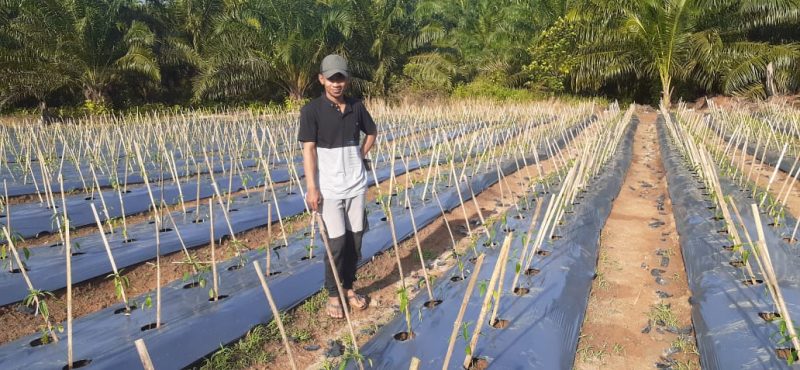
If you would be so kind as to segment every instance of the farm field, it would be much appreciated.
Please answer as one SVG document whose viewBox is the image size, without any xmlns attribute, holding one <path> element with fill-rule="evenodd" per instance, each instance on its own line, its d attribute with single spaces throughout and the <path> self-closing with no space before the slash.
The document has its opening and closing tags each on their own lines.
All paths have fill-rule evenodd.
<svg viewBox="0 0 800 370">
<path fill-rule="evenodd" d="M 299 368 L 644 369 L 792 369 L 800 345 L 795 328 L 800 317 L 800 183 L 800 110 L 770 103 L 738 107 L 673 108 L 552 100 L 543 102 L 493 104 L 455 101 L 443 105 L 394 107 L 375 102 L 369 106 L 379 130 L 367 194 L 368 223 L 355 289 L 369 297 L 369 308 L 337 321 L 325 315 L 322 287 L 327 241 L 304 201 L 305 185 L 296 114 L 243 114 L 207 115 L 200 112 L 96 118 L 69 124 L 8 124 L 0 126 L 0 177 L 3 181 L 0 226 L 0 369 L 141 368 L 143 348 L 156 369 Z"/>
</svg>

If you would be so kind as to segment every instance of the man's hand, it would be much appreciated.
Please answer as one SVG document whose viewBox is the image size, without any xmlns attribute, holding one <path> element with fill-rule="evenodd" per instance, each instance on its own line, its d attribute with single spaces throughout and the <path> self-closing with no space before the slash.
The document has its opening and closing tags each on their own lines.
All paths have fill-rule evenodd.
<svg viewBox="0 0 800 370">
<path fill-rule="evenodd" d="M 306 201 L 310 209 L 315 212 L 319 212 L 319 206 L 322 201 L 322 197 L 320 191 L 315 188 L 313 189 L 309 189 L 306 193 Z"/>
</svg>

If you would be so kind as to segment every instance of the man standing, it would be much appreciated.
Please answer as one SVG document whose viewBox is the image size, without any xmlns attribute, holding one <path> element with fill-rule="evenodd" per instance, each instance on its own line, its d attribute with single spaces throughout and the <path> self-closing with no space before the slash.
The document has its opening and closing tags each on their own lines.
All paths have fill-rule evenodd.
<svg viewBox="0 0 800 370">
<path fill-rule="evenodd" d="M 360 100 L 345 97 L 344 93 L 350 82 L 350 76 L 346 60 L 338 55 L 328 55 L 323 59 L 318 77 L 320 83 L 324 88 L 324 94 L 310 102 L 301 109 L 298 139 L 303 144 L 303 159 L 307 190 L 306 200 L 311 210 L 320 212 L 327 231 L 333 259 L 350 307 L 367 309 L 367 299 L 353 291 L 353 284 L 356 279 L 357 264 L 361 257 L 362 236 L 365 229 L 365 196 L 367 179 L 365 158 L 375 142 L 377 131 L 374 121 Z M 326 254 L 325 287 L 330 295 L 326 310 L 329 316 L 336 318 L 344 318 L 343 303 L 339 301 L 337 286 Z M 362 145 L 360 141 L 361 131 L 367 135 Z"/>
</svg>

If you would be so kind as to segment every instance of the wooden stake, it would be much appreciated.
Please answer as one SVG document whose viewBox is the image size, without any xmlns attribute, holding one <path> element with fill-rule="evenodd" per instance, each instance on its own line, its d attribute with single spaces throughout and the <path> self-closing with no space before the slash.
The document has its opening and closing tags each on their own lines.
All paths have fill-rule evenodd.
<svg viewBox="0 0 800 370">
<path fill-rule="evenodd" d="M 481 253 L 477 258 L 475 265 L 475 269 L 472 274 L 468 283 L 467 288 L 458 313 L 453 325 L 453 329 L 450 336 L 449 343 L 445 358 L 443 363 L 442 370 L 448 370 L 448 367 L 461 324 L 468 304 L 472 294 L 484 260 L 485 254 Z"/>
<path fill-rule="evenodd" d="M 296 370 L 297 368 L 287 336 L 280 315 L 280 313 L 274 301 L 267 283 L 260 267 L 257 261 L 253 261 L 253 264 L 258 277 L 272 313 L 281 335 L 284 346 L 287 352 L 292 369 Z"/>
<path fill-rule="evenodd" d="M 486 291 L 481 309 L 472 334 L 471 340 L 468 346 L 470 350 L 468 355 L 466 355 L 462 365 L 466 369 L 468 369 L 476 351 L 477 344 L 481 331 L 484 322 L 490 305 L 495 285 L 496 285 L 503 261 L 503 256 L 505 256 L 513 238 L 513 233 L 509 233 L 506 237 L 501 248 L 499 256 L 494 268 L 493 273 Z"/>
<path fill-rule="evenodd" d="M 144 369 L 145 370 L 155 370 L 154 366 L 151 359 L 148 351 L 143 339 L 139 339 L 135 340 L 135 346 L 142 364 Z"/>
</svg>

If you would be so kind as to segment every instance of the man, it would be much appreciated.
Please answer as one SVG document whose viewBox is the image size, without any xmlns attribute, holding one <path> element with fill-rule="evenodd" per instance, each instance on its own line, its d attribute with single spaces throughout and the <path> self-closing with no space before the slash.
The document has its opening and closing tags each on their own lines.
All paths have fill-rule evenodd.
<svg viewBox="0 0 800 370">
<path fill-rule="evenodd" d="M 301 109 L 298 139 L 303 144 L 303 158 L 307 190 L 306 200 L 310 209 L 321 213 L 327 231 L 334 264 L 342 283 L 348 306 L 352 308 L 367 309 L 367 299 L 353 291 L 353 284 L 356 279 L 357 264 L 361 256 L 362 235 L 365 230 L 366 157 L 375 142 L 377 131 L 375 123 L 361 101 L 343 95 L 349 84 L 350 75 L 346 60 L 338 55 L 328 55 L 323 59 L 318 79 L 324 90 L 323 94 L 310 102 Z M 336 318 L 344 318 L 344 307 L 338 296 L 338 289 L 326 254 L 325 287 L 330 297 L 326 309 L 329 316 Z M 364 142 L 360 145 L 360 132 L 367 134 Z"/>
</svg>

